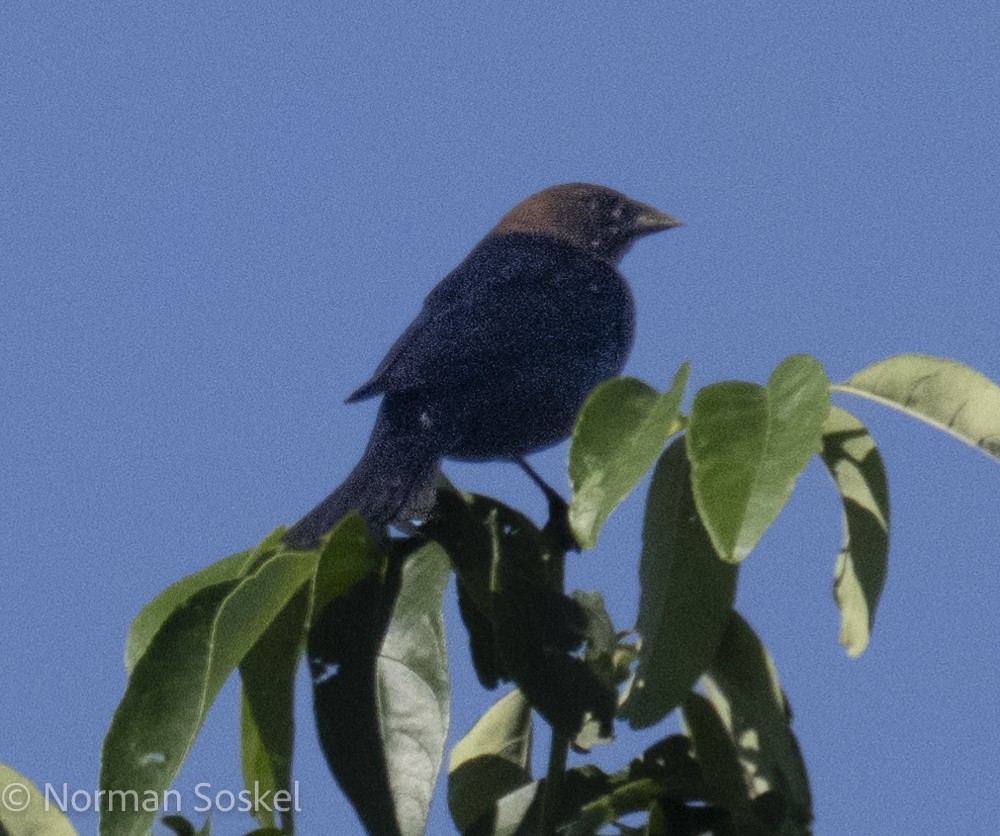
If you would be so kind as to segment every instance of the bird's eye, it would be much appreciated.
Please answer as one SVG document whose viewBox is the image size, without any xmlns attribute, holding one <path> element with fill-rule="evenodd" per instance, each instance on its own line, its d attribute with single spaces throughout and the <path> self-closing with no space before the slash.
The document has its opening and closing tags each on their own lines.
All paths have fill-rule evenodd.
<svg viewBox="0 0 1000 836">
<path fill-rule="evenodd" d="M 610 214 L 612 219 L 618 221 L 623 217 L 624 211 L 624 206 L 620 203 L 616 203 L 612 209 Z"/>
</svg>

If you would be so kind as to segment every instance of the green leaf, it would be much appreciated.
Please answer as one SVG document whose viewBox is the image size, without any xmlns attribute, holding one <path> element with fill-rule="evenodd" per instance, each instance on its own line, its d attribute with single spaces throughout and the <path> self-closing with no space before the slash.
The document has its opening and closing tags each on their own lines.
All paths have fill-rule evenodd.
<svg viewBox="0 0 1000 836">
<path fill-rule="evenodd" d="M 241 761 L 244 784 L 253 797 L 263 797 L 267 803 L 251 813 L 263 827 L 277 827 L 275 812 L 280 813 L 283 829 L 291 833 L 294 810 L 287 801 L 291 796 L 291 768 L 293 741 L 293 707 L 294 681 L 304 643 L 309 617 L 309 588 L 306 584 L 295 594 L 240 663 L 239 669 L 242 683 L 240 717 Z"/>
<path fill-rule="evenodd" d="M 644 836 L 669 836 L 670 832 L 668 821 L 664 812 L 663 805 L 661 800 L 657 800 L 650 804 L 648 811 L 648 817 L 646 827 L 642 832 Z"/>
<path fill-rule="evenodd" d="M 160 820 L 161 824 L 169 828 L 173 831 L 174 836 L 210 836 L 211 830 L 210 821 L 210 817 L 206 818 L 201 828 L 196 830 L 194 824 L 185 817 L 177 814 L 164 815 Z"/>
<path fill-rule="evenodd" d="M 435 517 L 421 529 L 445 547 L 457 571 L 464 597 L 463 617 L 478 633 L 473 649 L 479 675 L 513 680 L 545 719 L 567 737 L 576 737 L 589 713 L 600 724 L 602 733 L 609 734 L 618 694 L 592 672 L 588 664 L 573 653 L 586 638 L 587 616 L 580 604 L 561 593 L 561 561 L 549 551 L 549 541 L 525 516 L 488 497 L 438 490 Z"/>
<path fill-rule="evenodd" d="M 694 754 L 707 787 L 707 800 L 722 805 L 731 810 L 749 809 L 750 801 L 742 767 L 739 761 L 736 745 L 724 723 L 711 702 L 699 693 L 691 692 L 685 697 L 682 707 L 683 726 L 692 741 Z"/>
<path fill-rule="evenodd" d="M 691 410 L 687 451 L 692 465 L 694 494 L 699 512 L 718 554 L 725 560 L 737 563 L 748 554 L 788 500 L 797 478 L 812 454 L 820 450 L 821 426 L 829 411 L 829 384 L 818 361 L 806 355 L 793 355 L 777 365 L 765 387 L 738 381 L 714 384 L 698 391 Z"/>
<path fill-rule="evenodd" d="M 319 555 L 319 561 L 311 595 L 310 617 L 313 622 L 330 601 L 342 596 L 373 570 L 385 571 L 385 560 L 360 513 L 356 509 L 341 519 L 324 539 Z M 314 552 L 300 552 L 308 555 Z"/>
<path fill-rule="evenodd" d="M 719 560 L 695 508 L 684 438 L 668 446 L 655 469 L 646 506 L 640 574 L 640 595 L 638 629 L 641 639 L 638 668 L 620 711 L 634 729 L 657 723 L 681 702 L 714 657 L 729 619 L 736 588 L 737 567 Z"/>
<path fill-rule="evenodd" d="M 785 824 L 780 833 L 790 836 L 806 836 L 812 819 L 811 796 L 806 772 L 798 744 L 790 726 L 790 713 L 771 658 L 750 626 L 734 611 L 717 655 L 701 682 L 706 695 L 735 745 L 749 797 L 755 800 L 769 792 L 777 792 L 785 802 Z"/>
<path fill-rule="evenodd" d="M 392 798 L 381 730 L 376 678 L 377 659 L 401 585 L 404 556 L 400 554 L 387 561 L 384 572 L 369 574 L 342 596 L 330 601 L 315 617 L 308 633 L 307 652 L 312 679 L 313 707 L 319 740 L 331 773 L 356 810 L 367 832 L 389 835 L 400 833 Z"/>
<path fill-rule="evenodd" d="M 137 661 L 144 653 L 149 643 L 164 622 L 177 607 L 205 587 L 244 576 L 252 566 L 282 549 L 280 539 L 285 527 L 279 527 L 253 548 L 225 557 L 198 571 L 184 577 L 167 587 L 142 608 L 133 620 L 130 626 L 125 649 L 125 666 L 127 671 L 131 672 Z"/>
<path fill-rule="evenodd" d="M 843 504 L 844 538 L 836 563 L 833 595 L 841 613 L 840 642 L 850 657 L 858 657 L 868 645 L 878 601 L 886 575 L 889 539 L 889 502 L 885 469 L 880 455 L 868 431 L 853 415 L 834 406 L 824 425 L 822 458 L 833 479 Z"/>
<path fill-rule="evenodd" d="M 656 458 L 669 436 L 679 429 L 679 409 L 689 370 L 689 363 L 684 363 L 677 372 L 669 390 L 661 395 L 640 380 L 624 377 L 608 379 L 595 388 L 581 408 L 572 432 L 568 468 L 572 491 L 569 513 L 570 525 L 577 540 L 585 548 L 593 548 L 601 527 L 610 513 L 632 490 Z"/>
<path fill-rule="evenodd" d="M 704 799 L 704 788 L 700 768 L 689 752 L 689 739 L 680 735 L 673 735 L 654 743 L 625 767 L 610 776 L 589 763 L 567 770 L 562 793 L 561 820 L 558 832 L 567 836 L 586 836 L 605 831 L 604 825 L 613 824 L 624 832 L 641 832 L 624 828 L 619 820 L 626 815 L 647 812 L 656 801 L 667 801 L 680 815 L 673 820 L 679 827 L 678 833 L 700 833 L 709 829 L 698 826 L 707 810 L 702 806 L 682 808 L 681 801 Z M 697 818 L 689 818 L 687 814 L 693 812 Z"/>
<path fill-rule="evenodd" d="M 438 489 L 436 505 L 432 517 L 424 523 L 423 532 L 441 544 L 448 552 L 456 573 L 457 600 L 461 617 L 468 633 L 473 666 L 481 684 L 488 689 L 494 689 L 502 678 L 510 679 L 497 646 L 493 601 L 495 585 L 494 544 L 490 529 L 495 516 L 500 512 L 491 501 L 459 492 L 449 484 Z M 522 520 L 530 536 L 535 530 L 530 521 Z M 536 564 L 529 556 L 526 565 L 530 567 Z M 512 516 L 517 512 L 507 509 Z"/>
<path fill-rule="evenodd" d="M 602 594 L 595 590 L 588 591 L 574 590 L 569 595 L 585 612 L 587 620 L 585 634 L 587 645 L 584 652 L 584 659 L 601 664 L 609 682 L 613 682 L 613 670 L 612 661 L 618 648 L 617 635 Z"/>
<path fill-rule="evenodd" d="M 239 718 L 240 730 L 240 755 L 241 769 L 244 787 L 251 788 L 256 784 L 263 791 L 274 792 L 282 783 L 279 773 L 286 759 L 281 753 L 284 735 L 276 734 L 277 743 L 265 742 L 265 736 L 248 701 L 245 683 L 241 689 Z M 277 822 L 272 808 L 268 805 L 262 808 L 249 811 L 254 818 L 265 827 L 274 827 Z M 262 723 L 269 722 L 275 718 L 262 718 Z M 290 765 L 290 746 L 287 761 Z"/>
<path fill-rule="evenodd" d="M 853 375 L 845 383 L 834 385 L 834 390 L 864 397 L 897 409 L 948 433 L 1000 460 L 1000 386 L 966 365 L 954 360 L 922 354 L 897 354 L 869 366 Z"/>
<path fill-rule="evenodd" d="M 628 678 L 628 665 L 622 663 L 622 650 L 619 646 L 618 637 L 601 593 L 597 591 L 574 590 L 568 596 L 582 608 L 586 620 L 584 631 L 586 643 L 582 658 L 595 678 L 606 685 L 610 693 L 617 694 L 618 684 Z M 581 731 L 571 744 L 578 753 L 586 751 L 596 744 L 609 744 L 613 742 L 613 735 L 602 735 L 601 722 L 591 715 L 585 721 Z"/>
<path fill-rule="evenodd" d="M 472 832 L 481 833 L 491 836 L 520 836 L 537 833 L 539 829 L 539 801 L 542 782 L 536 781 L 519 788 L 499 799 L 496 806 L 496 812 L 489 826 L 481 830 L 477 829 Z"/>
<path fill-rule="evenodd" d="M 592 836 L 604 825 L 628 814 L 646 810 L 654 800 L 663 797 L 663 788 L 659 783 L 646 777 L 617 786 L 609 792 L 583 805 L 574 819 L 560 828 L 560 834 L 567 836 Z"/>
<path fill-rule="evenodd" d="M 466 832 L 470 826 L 494 810 L 500 799 L 518 788 L 531 783 L 530 763 L 532 743 L 531 707 L 519 690 L 514 689 L 495 703 L 451 750 L 449 762 L 448 804 L 453 821 L 460 832 Z"/>
<path fill-rule="evenodd" d="M 47 798 L 34 783 L 5 764 L 0 763 L 0 833 L 8 836 L 76 836 L 76 831 L 62 812 L 54 798 Z"/>
<path fill-rule="evenodd" d="M 430 795 L 440 765 L 448 721 L 448 679 L 443 637 L 442 597 L 451 565 L 440 547 L 421 538 L 394 540 L 383 572 L 371 573 L 341 596 L 329 601 L 314 617 L 307 641 L 318 735 L 330 771 L 351 802 L 368 832 L 384 834 L 423 832 Z"/>
<path fill-rule="evenodd" d="M 170 613 L 135 663 L 123 697 L 116 710 L 101 753 L 100 786 L 104 791 L 135 790 L 141 798 L 149 791 L 160 795 L 170 786 L 190 748 L 207 711 L 223 682 L 300 588 L 316 573 L 315 552 L 281 553 L 265 561 L 252 575 L 204 587 Z M 102 809 L 100 833 L 122 836 L 145 833 L 155 813 L 126 805 L 115 805 L 114 809 Z"/>
<path fill-rule="evenodd" d="M 443 756 L 449 721 L 449 684 L 442 601 L 451 566 L 448 556 L 437 543 L 429 543 L 411 556 L 404 567 L 401 587 L 377 662 L 377 695 L 383 743 L 397 820 L 403 833 L 422 833 L 425 827 L 431 798 Z"/>
</svg>

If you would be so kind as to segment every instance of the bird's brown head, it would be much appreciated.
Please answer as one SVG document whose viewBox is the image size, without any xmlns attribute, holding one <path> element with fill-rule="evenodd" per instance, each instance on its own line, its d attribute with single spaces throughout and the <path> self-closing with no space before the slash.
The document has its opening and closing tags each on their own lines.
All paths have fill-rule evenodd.
<svg viewBox="0 0 1000 836">
<path fill-rule="evenodd" d="M 571 183 L 552 186 L 534 194 L 519 203 L 506 213 L 490 234 L 526 233 L 544 235 L 572 244 L 611 264 L 617 264 L 635 240 L 641 236 L 681 225 L 679 220 L 650 206 L 604 186 L 582 183 Z"/>
</svg>

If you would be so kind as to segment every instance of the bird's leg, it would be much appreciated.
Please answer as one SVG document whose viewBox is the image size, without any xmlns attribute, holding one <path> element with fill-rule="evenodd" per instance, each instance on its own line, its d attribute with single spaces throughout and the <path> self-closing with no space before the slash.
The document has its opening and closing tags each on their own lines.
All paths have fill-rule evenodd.
<svg viewBox="0 0 1000 836">
<path fill-rule="evenodd" d="M 564 552 L 569 550 L 578 551 L 580 548 L 571 530 L 568 513 L 569 507 L 565 499 L 543 479 L 530 465 L 524 457 L 517 457 L 515 461 L 532 481 L 536 484 L 546 497 L 549 508 L 549 517 L 544 530 L 552 535 L 557 546 Z"/>
<path fill-rule="evenodd" d="M 544 494 L 549 504 L 550 516 L 555 516 L 556 512 L 560 512 L 565 516 L 568 511 L 568 505 L 561 495 L 547 483 L 544 480 L 530 465 L 524 457 L 517 457 L 516 462 L 529 477 L 540 489 Z"/>
</svg>

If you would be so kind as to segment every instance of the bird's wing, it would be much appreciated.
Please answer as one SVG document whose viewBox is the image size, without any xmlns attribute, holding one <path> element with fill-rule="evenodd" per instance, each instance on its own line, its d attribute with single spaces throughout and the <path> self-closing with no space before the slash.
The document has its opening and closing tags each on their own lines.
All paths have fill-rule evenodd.
<svg viewBox="0 0 1000 836">
<path fill-rule="evenodd" d="M 618 285 L 617 273 L 610 267 L 557 242 L 530 236 L 506 236 L 495 239 L 487 238 L 429 294 L 419 315 L 395 342 L 369 381 L 350 395 L 349 402 L 385 393 L 468 386 L 488 375 L 504 372 L 514 362 L 528 355 L 542 361 L 582 336 L 574 323 L 577 292 L 595 283 Z"/>
</svg>

